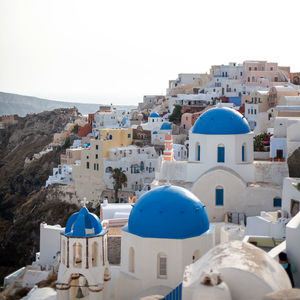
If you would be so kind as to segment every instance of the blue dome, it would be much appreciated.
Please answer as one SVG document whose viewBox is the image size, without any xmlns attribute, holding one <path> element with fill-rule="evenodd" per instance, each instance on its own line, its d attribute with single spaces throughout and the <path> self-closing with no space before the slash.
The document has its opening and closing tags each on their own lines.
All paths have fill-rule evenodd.
<svg viewBox="0 0 300 300">
<path fill-rule="evenodd" d="M 160 130 L 172 130 L 172 127 L 170 123 L 164 122 L 161 127 Z"/>
<path fill-rule="evenodd" d="M 75 213 L 68 219 L 65 230 L 65 235 L 72 237 L 90 237 L 98 235 L 102 232 L 102 227 L 100 219 L 94 214 L 89 212 L 86 207 L 83 207 L 79 212 Z"/>
<path fill-rule="evenodd" d="M 183 239 L 202 235 L 204 233 L 209 229 L 209 222 L 205 207 L 199 199 L 191 192 L 183 188 L 175 186 L 163 186 L 154 189 L 144 194 L 133 207 L 129 216 L 128 227 L 123 229 L 129 233 L 143 237 L 150 238 Z"/>
<path fill-rule="evenodd" d="M 218 108 L 213 108 L 207 111 L 200 116 L 197 120 L 193 127 L 192 132 L 197 134 L 218 135 L 246 134 L 250 132 L 250 128 L 248 123 L 245 117 L 241 114 L 235 110 L 230 108 L 224 107 L 216 107 Z"/>
<path fill-rule="evenodd" d="M 153 134 L 158 134 L 158 132 L 156 131 L 154 131 Z"/>
<path fill-rule="evenodd" d="M 151 113 L 149 117 L 152 118 L 160 118 L 160 116 L 156 113 Z"/>
</svg>

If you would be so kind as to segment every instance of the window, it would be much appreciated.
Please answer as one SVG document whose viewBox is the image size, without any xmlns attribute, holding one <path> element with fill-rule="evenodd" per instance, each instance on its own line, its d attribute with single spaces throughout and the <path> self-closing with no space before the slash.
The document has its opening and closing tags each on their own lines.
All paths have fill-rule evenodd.
<svg viewBox="0 0 300 300">
<path fill-rule="evenodd" d="M 92 266 L 95 267 L 98 265 L 98 244 L 97 242 L 93 242 L 92 249 Z"/>
<path fill-rule="evenodd" d="M 96 154 L 95 157 L 95 159 L 98 159 L 98 154 Z"/>
<path fill-rule="evenodd" d="M 250 77 L 249 76 L 247 80 L 248 80 L 249 83 L 250 81 Z"/>
<path fill-rule="evenodd" d="M 216 206 L 223 206 L 224 204 L 224 191 L 222 187 L 220 186 L 219 185 L 216 189 Z"/>
<path fill-rule="evenodd" d="M 195 250 L 193 253 L 192 261 L 193 263 L 199 259 L 200 257 L 200 250 L 198 249 L 199 250 Z"/>
<path fill-rule="evenodd" d="M 251 71 L 251 67 L 249 67 L 249 71 Z"/>
<path fill-rule="evenodd" d="M 270 67 L 270 70 L 273 71 L 273 67 Z"/>
<path fill-rule="evenodd" d="M 275 197 L 273 200 L 273 207 L 281 207 L 282 203 L 282 199 L 278 197 Z"/>
<path fill-rule="evenodd" d="M 86 162 L 86 168 L 89 169 L 89 162 Z"/>
<path fill-rule="evenodd" d="M 82 266 L 82 247 L 81 243 L 76 242 L 76 243 L 73 244 L 73 265 L 74 267 L 78 267 L 81 268 Z"/>
<path fill-rule="evenodd" d="M 200 161 L 201 155 L 200 157 L 201 151 L 201 146 L 199 145 L 197 145 L 197 155 L 196 160 L 199 161 Z"/>
<path fill-rule="evenodd" d="M 109 139 L 112 140 L 112 135 L 109 135 Z"/>
<path fill-rule="evenodd" d="M 135 252 L 133 247 L 130 247 L 129 252 L 129 272 L 134 273 L 135 271 Z"/>
<path fill-rule="evenodd" d="M 252 82 L 255 82 L 255 78 L 256 77 L 252 76 Z"/>
<path fill-rule="evenodd" d="M 105 171 L 107 173 L 112 173 L 113 170 L 112 167 L 111 168 L 110 166 L 106 168 Z"/>
<path fill-rule="evenodd" d="M 166 279 L 167 277 L 167 256 L 163 253 L 159 253 L 157 257 L 158 257 L 157 261 L 158 261 L 157 277 L 162 279 Z"/>
<path fill-rule="evenodd" d="M 257 71 L 257 67 L 254 67 L 254 70 Z"/>
<path fill-rule="evenodd" d="M 89 159 L 89 156 L 86 156 L 86 159 Z"/>
<path fill-rule="evenodd" d="M 256 109 L 254 109 L 254 114 L 256 114 Z"/>
<path fill-rule="evenodd" d="M 96 150 L 98 150 L 98 145 L 94 146 L 96 147 Z"/>
<path fill-rule="evenodd" d="M 219 162 L 224 163 L 225 161 L 225 149 L 224 145 L 219 145 L 218 148 L 218 153 L 217 162 Z"/>
<path fill-rule="evenodd" d="M 128 138 L 131 138 L 131 134 L 128 134 Z"/>
<path fill-rule="evenodd" d="M 243 144 L 242 147 L 242 162 L 245 162 L 246 160 L 246 144 Z"/>
</svg>

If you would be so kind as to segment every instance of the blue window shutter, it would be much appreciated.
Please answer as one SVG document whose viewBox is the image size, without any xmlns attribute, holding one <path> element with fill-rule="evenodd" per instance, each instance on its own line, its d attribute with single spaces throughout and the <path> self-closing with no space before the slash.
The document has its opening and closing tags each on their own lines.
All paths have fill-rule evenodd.
<svg viewBox="0 0 300 300">
<path fill-rule="evenodd" d="M 199 144 L 198 147 L 198 151 L 197 160 L 200 161 L 200 154 L 201 148 Z"/>
<path fill-rule="evenodd" d="M 218 149 L 218 162 L 224 162 L 225 160 L 225 148 L 223 146 L 219 146 Z"/>
<path fill-rule="evenodd" d="M 243 144 L 242 149 L 242 160 L 244 163 L 245 159 L 245 147 Z"/>
<path fill-rule="evenodd" d="M 216 206 L 223 206 L 224 204 L 224 190 L 222 189 L 216 189 Z"/>
</svg>

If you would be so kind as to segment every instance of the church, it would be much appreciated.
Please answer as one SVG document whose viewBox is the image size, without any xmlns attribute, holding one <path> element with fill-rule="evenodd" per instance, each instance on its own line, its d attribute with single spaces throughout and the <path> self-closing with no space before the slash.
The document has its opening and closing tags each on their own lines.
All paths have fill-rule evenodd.
<svg viewBox="0 0 300 300">
<path fill-rule="evenodd" d="M 129 217 L 128 224 L 122 228 L 121 251 L 121 265 L 110 267 L 107 258 L 107 230 L 103 228 L 98 217 L 90 212 L 84 207 L 70 217 L 63 232 L 61 232 L 61 257 L 56 287 L 58 300 L 63 300 L 81 298 L 92 300 L 125 299 L 138 299 L 151 295 L 167 295 L 177 288 L 180 292 L 183 273 L 186 266 L 195 262 L 208 251 L 215 246 L 215 232 L 214 225 L 210 225 L 205 207 L 195 195 L 184 188 L 166 185 L 152 190 L 144 194 L 134 206 Z"/>
<path fill-rule="evenodd" d="M 288 176 L 288 167 L 286 162 L 277 162 L 258 160 L 254 159 L 253 139 L 254 135 L 245 117 L 234 109 L 223 107 L 220 103 L 219 106 L 208 110 L 200 116 L 189 132 L 189 156 L 188 161 L 170 161 L 162 160 L 152 184 L 153 188 L 167 183 L 182 186 L 188 189 L 198 196 L 206 207 L 210 221 L 219 222 L 226 220 L 226 214 L 237 213 L 247 216 L 257 215 L 262 211 L 273 211 L 281 208 L 281 193 L 283 178 Z"/>
</svg>

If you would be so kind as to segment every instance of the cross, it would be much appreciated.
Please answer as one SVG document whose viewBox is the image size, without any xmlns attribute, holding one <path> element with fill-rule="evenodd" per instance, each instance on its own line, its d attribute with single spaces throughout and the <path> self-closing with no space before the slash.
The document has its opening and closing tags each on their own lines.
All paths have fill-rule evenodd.
<svg viewBox="0 0 300 300">
<path fill-rule="evenodd" d="M 86 198 L 85 196 L 83 199 L 83 201 L 81 201 L 81 205 L 82 203 L 84 208 L 85 207 L 87 206 L 85 205 L 89 203 Z"/>
</svg>

